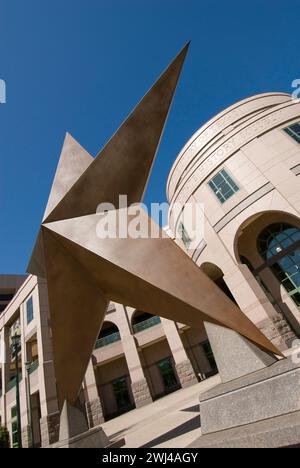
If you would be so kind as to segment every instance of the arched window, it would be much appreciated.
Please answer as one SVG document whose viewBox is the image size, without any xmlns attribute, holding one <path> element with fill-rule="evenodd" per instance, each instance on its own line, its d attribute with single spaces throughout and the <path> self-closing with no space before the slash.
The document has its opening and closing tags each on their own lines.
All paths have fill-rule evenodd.
<svg viewBox="0 0 300 468">
<path fill-rule="evenodd" d="M 104 322 L 98 337 L 95 348 L 99 348 L 110 344 L 120 340 L 121 339 L 120 334 L 118 328 L 114 323 L 110 322 Z"/>
<path fill-rule="evenodd" d="M 137 333 L 151 327 L 160 323 L 161 321 L 160 317 L 141 311 L 136 311 L 133 316 L 132 319 L 132 328 L 134 333 Z"/>
<path fill-rule="evenodd" d="M 300 306 L 300 230 L 294 226 L 284 223 L 275 223 L 265 228 L 258 237 L 258 249 L 262 257 L 266 262 L 266 266 L 270 267 L 278 280 L 284 287 L 297 306 Z"/>
</svg>

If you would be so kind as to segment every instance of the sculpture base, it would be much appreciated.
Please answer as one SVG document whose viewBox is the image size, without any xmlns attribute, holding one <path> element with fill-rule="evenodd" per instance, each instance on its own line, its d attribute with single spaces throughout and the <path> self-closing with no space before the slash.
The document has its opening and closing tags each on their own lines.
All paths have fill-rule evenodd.
<svg viewBox="0 0 300 468">
<path fill-rule="evenodd" d="M 300 448 L 300 412 L 296 412 L 289 414 L 239 427 L 204 435 L 196 439 L 193 443 L 189 445 L 189 448 L 280 448 L 295 447 Z"/>
<path fill-rule="evenodd" d="M 120 439 L 116 441 L 110 441 L 101 427 L 96 427 L 78 435 L 68 439 L 62 440 L 50 446 L 50 448 L 117 448 L 122 446 L 126 443 L 124 439 Z"/>
<path fill-rule="evenodd" d="M 201 427 L 202 435 L 192 443 L 191 447 L 204 447 L 208 446 L 225 447 L 259 447 L 279 447 L 300 444 L 300 365 L 295 363 L 289 358 L 280 361 L 267 368 L 258 371 L 251 374 L 220 385 L 201 395 L 200 399 Z"/>
</svg>

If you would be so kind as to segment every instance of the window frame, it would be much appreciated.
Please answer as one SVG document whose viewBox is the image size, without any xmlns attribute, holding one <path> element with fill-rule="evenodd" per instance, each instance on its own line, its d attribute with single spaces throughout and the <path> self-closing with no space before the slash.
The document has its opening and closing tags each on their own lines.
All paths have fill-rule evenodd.
<svg viewBox="0 0 300 468">
<path fill-rule="evenodd" d="M 300 144 L 300 133 L 298 136 L 298 133 L 294 131 L 291 127 L 298 125 L 299 127 L 299 133 L 300 131 L 300 121 L 298 121 L 291 124 L 286 127 L 282 128 L 282 131 L 291 138 L 298 144 Z"/>
<path fill-rule="evenodd" d="M 257 250 L 264 262 L 261 268 L 264 267 L 268 267 L 279 283 L 285 290 L 287 294 L 293 301 L 298 308 L 300 308 L 300 285 L 295 281 L 295 277 L 300 273 L 296 270 L 300 269 L 297 262 L 295 259 L 295 254 L 299 248 L 299 239 L 297 239 L 297 235 L 300 231 L 298 227 L 288 223 L 282 222 L 277 222 L 267 226 L 262 230 L 257 238 Z M 284 246 L 283 243 L 289 240 L 291 241 L 290 245 Z M 285 266 L 283 262 L 290 262 L 290 266 Z M 276 246 L 282 248 L 276 253 Z"/>
<path fill-rule="evenodd" d="M 240 190 L 239 186 L 235 181 L 235 180 L 227 169 L 223 167 L 222 169 L 221 169 L 210 178 L 207 184 L 212 192 L 213 192 L 219 203 L 223 205 L 227 201 Z M 219 175 L 222 179 L 219 185 L 214 181 Z M 228 190 L 224 193 L 222 193 L 222 185 L 225 184 Z M 230 192 L 229 196 L 226 195 Z"/>
<path fill-rule="evenodd" d="M 33 296 L 31 296 L 27 299 L 26 304 L 26 322 L 28 326 L 34 319 L 34 311 L 33 300 Z M 31 315 L 29 315 L 29 304 L 31 304 Z"/>
</svg>

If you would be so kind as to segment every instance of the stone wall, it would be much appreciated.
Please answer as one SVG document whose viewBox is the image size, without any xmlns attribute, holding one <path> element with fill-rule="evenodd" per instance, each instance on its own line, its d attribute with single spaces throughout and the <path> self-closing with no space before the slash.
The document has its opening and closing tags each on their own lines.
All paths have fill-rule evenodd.
<svg viewBox="0 0 300 468">
<path fill-rule="evenodd" d="M 59 412 L 57 412 L 49 415 L 45 417 L 40 420 L 41 438 L 41 446 L 43 447 L 47 447 L 52 444 L 57 442 L 59 438 L 59 430 L 60 416 Z"/>
<path fill-rule="evenodd" d="M 176 364 L 176 369 L 182 388 L 184 388 L 194 384 L 198 382 L 197 377 L 196 379 L 195 373 L 192 366 L 190 361 L 188 360 L 187 360 L 180 363 Z"/>
<path fill-rule="evenodd" d="M 152 402 L 152 399 L 146 379 L 143 379 L 137 382 L 134 382 L 131 384 L 133 396 L 134 398 L 136 407 L 138 408 Z"/>
<path fill-rule="evenodd" d="M 87 418 L 88 418 L 89 427 L 92 428 L 99 425 L 103 423 L 104 421 L 103 411 L 101 402 L 99 398 L 98 398 L 86 403 Z"/>
</svg>

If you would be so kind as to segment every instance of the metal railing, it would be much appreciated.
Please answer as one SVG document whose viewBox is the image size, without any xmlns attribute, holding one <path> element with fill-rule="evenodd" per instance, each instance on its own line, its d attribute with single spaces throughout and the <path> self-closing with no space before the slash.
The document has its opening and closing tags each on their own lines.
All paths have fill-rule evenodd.
<svg viewBox="0 0 300 468">
<path fill-rule="evenodd" d="M 30 368 L 28 372 L 30 374 L 31 374 L 39 367 L 39 363 L 38 359 L 34 361 L 33 361 L 30 366 Z"/>
<path fill-rule="evenodd" d="M 97 340 L 95 345 L 95 349 L 97 349 L 108 345 L 121 340 L 120 333 L 118 332 L 111 334 Z"/>
<path fill-rule="evenodd" d="M 6 386 L 6 392 L 7 392 L 16 386 L 16 381 L 17 383 L 16 377 L 15 377 L 9 381 Z M 19 373 L 19 383 L 22 379 L 22 375 L 23 374 Z"/>
<path fill-rule="evenodd" d="M 160 317 L 156 316 L 154 316 L 142 322 L 133 325 L 133 329 L 134 333 L 138 333 L 139 332 L 147 329 L 160 323 L 161 323 L 161 321 Z"/>
</svg>

